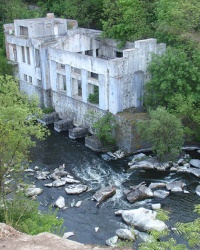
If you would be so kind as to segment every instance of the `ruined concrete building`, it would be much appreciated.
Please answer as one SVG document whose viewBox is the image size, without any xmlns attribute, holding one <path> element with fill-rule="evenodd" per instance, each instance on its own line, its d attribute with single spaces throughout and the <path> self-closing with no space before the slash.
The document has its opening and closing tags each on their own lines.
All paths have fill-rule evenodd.
<svg viewBox="0 0 200 250">
<path fill-rule="evenodd" d="M 79 28 L 76 20 L 56 18 L 50 13 L 44 18 L 14 20 L 14 24 L 5 24 L 4 26 L 6 41 L 7 56 L 10 61 L 16 62 L 21 90 L 25 91 L 28 95 L 36 94 L 40 97 L 41 106 L 48 107 L 52 106 L 59 114 L 60 118 L 68 117 L 74 120 L 74 124 L 83 124 L 85 115 L 89 111 L 104 113 L 108 111 L 115 114 L 131 107 L 142 107 L 143 86 L 149 78 L 147 71 L 147 65 L 151 57 L 151 53 L 162 53 L 165 49 L 165 44 L 157 44 L 156 39 L 141 40 L 133 42 L 127 42 L 124 48 L 119 49 L 116 42 L 110 39 L 106 39 L 101 36 L 101 31 Z"/>
</svg>

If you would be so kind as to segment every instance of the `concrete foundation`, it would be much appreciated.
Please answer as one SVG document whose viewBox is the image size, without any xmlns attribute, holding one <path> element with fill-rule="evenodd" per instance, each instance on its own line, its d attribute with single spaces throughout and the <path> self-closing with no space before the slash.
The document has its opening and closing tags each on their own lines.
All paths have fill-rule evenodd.
<svg viewBox="0 0 200 250">
<path fill-rule="evenodd" d="M 89 135 L 88 127 L 80 126 L 78 127 L 76 127 L 68 130 L 69 134 L 69 138 L 74 139 L 83 138 Z"/>
<path fill-rule="evenodd" d="M 54 113 L 46 114 L 40 119 L 38 117 L 37 121 L 45 125 L 49 125 L 54 123 L 55 122 L 59 120 L 59 117 L 57 112 L 52 112 Z"/>
<path fill-rule="evenodd" d="M 61 120 L 54 123 L 54 130 L 58 132 L 67 131 L 69 129 L 74 127 L 73 122 L 73 120 L 67 119 L 63 119 L 65 120 Z"/>
</svg>

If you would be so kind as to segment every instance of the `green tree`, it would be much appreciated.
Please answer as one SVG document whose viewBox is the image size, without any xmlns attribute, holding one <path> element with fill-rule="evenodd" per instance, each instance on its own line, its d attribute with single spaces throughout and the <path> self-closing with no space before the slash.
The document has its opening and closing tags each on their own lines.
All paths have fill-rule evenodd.
<svg viewBox="0 0 200 250">
<path fill-rule="evenodd" d="M 40 124 L 36 122 L 36 117 L 43 113 L 39 107 L 38 109 L 38 101 L 34 98 L 30 101 L 26 95 L 20 93 L 17 81 L 13 77 L 9 76 L 0 76 L 0 107 L 1 105 L 0 114 L 0 180 L 0 195 L 4 195 L 4 181 L 9 172 L 14 170 L 13 174 L 22 169 L 23 164 L 27 161 L 30 147 L 34 147 L 36 143 L 33 138 L 40 139 L 44 139 L 47 132 L 46 128 Z"/>
<path fill-rule="evenodd" d="M 157 155 L 162 161 L 166 154 L 168 158 L 176 156 L 181 152 L 181 148 L 184 142 L 183 138 L 184 132 L 182 124 L 180 120 L 174 115 L 169 113 L 166 109 L 162 107 L 158 107 L 157 109 L 149 112 L 150 119 L 148 120 L 139 121 L 137 125 L 139 134 L 144 140 L 148 141 L 152 144 L 152 148 L 153 152 L 157 154 Z"/>
<path fill-rule="evenodd" d="M 159 0 L 156 5 L 157 27 L 157 36 L 164 42 L 168 42 L 168 43 L 180 40 L 182 36 L 186 33 L 192 33 L 200 31 L 200 14 L 199 10 L 200 8 L 200 4 L 199 0 L 175 0 L 177 1 L 171 0 Z"/>
<path fill-rule="evenodd" d="M 176 94 L 180 94 L 186 96 L 192 92 L 199 93 L 200 89 L 200 73 L 199 69 L 200 65 L 200 55 L 199 51 L 195 51 L 190 55 L 184 51 L 180 49 L 176 49 L 169 47 L 166 52 L 162 55 L 152 55 L 152 60 L 149 65 L 148 69 L 151 75 L 151 80 L 147 83 L 145 87 L 146 91 L 144 98 L 145 105 L 148 107 L 149 106 L 154 108 L 158 106 L 158 105 L 167 107 L 172 97 Z"/>
<path fill-rule="evenodd" d="M 147 6 L 149 6 L 150 6 L 151 1 L 148 1 L 149 5 L 147 5 L 146 1 L 138 0 L 103 0 L 103 17 L 102 21 L 103 27 L 103 31 L 105 36 L 116 39 L 124 44 L 127 41 L 132 41 L 149 37 L 152 33 L 151 30 L 151 24 L 146 21 L 151 19 L 148 10 Z"/>
</svg>

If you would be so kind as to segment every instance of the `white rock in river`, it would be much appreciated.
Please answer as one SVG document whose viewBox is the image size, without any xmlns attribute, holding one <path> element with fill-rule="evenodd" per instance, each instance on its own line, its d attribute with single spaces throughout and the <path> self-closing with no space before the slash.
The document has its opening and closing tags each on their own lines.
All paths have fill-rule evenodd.
<svg viewBox="0 0 200 250">
<path fill-rule="evenodd" d="M 57 187 L 64 186 L 66 183 L 66 181 L 58 179 L 58 180 L 53 181 L 52 184 L 53 187 Z"/>
<path fill-rule="evenodd" d="M 65 206 L 65 201 L 64 197 L 60 196 L 59 196 L 57 200 L 55 201 L 54 206 L 60 208 L 64 208 Z"/>
<path fill-rule="evenodd" d="M 70 177 L 71 178 L 67 177 L 63 177 L 62 176 L 61 181 L 65 181 L 65 183 L 73 184 L 74 183 L 80 183 L 80 181 L 74 179 Z"/>
<path fill-rule="evenodd" d="M 135 234 L 129 230 L 127 229 L 119 229 L 116 231 L 116 235 L 120 238 L 126 240 L 135 240 Z"/>
<path fill-rule="evenodd" d="M 166 184 L 162 182 L 157 182 L 159 183 L 151 183 L 149 186 L 150 189 L 161 188 L 165 187 L 166 185 Z"/>
<path fill-rule="evenodd" d="M 200 196 L 200 185 L 198 185 L 195 190 L 196 194 Z"/>
<path fill-rule="evenodd" d="M 72 232 L 66 232 L 65 234 L 64 232 L 63 238 L 66 239 L 72 236 L 74 236 L 74 233 Z"/>
<path fill-rule="evenodd" d="M 66 188 L 65 189 L 66 193 L 69 194 L 79 194 L 87 190 L 88 187 L 85 185 L 80 184 L 76 185 L 71 185 Z"/>
<path fill-rule="evenodd" d="M 173 181 L 166 184 L 167 191 L 168 190 L 169 190 L 173 192 L 181 192 L 183 191 L 183 187 L 187 186 L 186 185 L 184 182 L 180 181 Z"/>
<path fill-rule="evenodd" d="M 190 172 L 197 177 L 200 177 L 200 169 L 194 169 Z"/>
<path fill-rule="evenodd" d="M 154 194 L 154 197 L 163 198 L 163 199 L 169 195 L 169 192 L 164 190 L 155 190 L 153 194 Z"/>
<path fill-rule="evenodd" d="M 196 168 L 200 168 L 200 160 L 198 159 L 192 159 L 191 161 L 190 159 L 190 163 L 189 161 L 190 165 L 191 165 L 195 167 Z"/>
<path fill-rule="evenodd" d="M 124 221 L 128 224 L 138 227 L 143 230 L 145 231 L 154 230 L 163 231 L 161 230 L 167 229 L 167 228 L 166 224 L 162 221 L 161 221 L 156 218 L 157 212 L 155 211 L 149 210 L 141 207 L 141 208 L 132 210 L 122 211 L 122 217 Z"/>
<path fill-rule="evenodd" d="M 25 191 L 25 195 L 28 197 L 37 196 L 35 195 L 40 195 L 43 191 L 43 189 L 34 187 L 35 188 L 27 188 Z"/>
<path fill-rule="evenodd" d="M 106 243 L 108 246 L 115 247 L 116 245 L 118 240 L 118 236 L 113 236 L 115 237 L 112 237 L 107 240 L 106 239 Z"/>
</svg>

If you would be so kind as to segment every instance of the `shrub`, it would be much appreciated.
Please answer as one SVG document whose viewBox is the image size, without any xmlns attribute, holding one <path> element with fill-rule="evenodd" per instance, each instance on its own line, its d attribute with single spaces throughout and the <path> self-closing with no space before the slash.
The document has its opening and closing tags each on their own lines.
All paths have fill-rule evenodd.
<svg viewBox="0 0 200 250">
<path fill-rule="evenodd" d="M 172 157 L 176 156 L 180 153 L 183 142 L 183 138 L 184 132 L 182 124 L 179 118 L 174 115 L 169 113 L 164 107 L 159 107 L 155 110 L 149 112 L 150 119 L 148 120 L 138 122 L 137 127 L 139 133 L 144 140 L 148 141 L 152 144 L 152 148 L 153 152 L 157 154 L 161 161 L 165 155 L 168 154 L 168 157 Z"/>
</svg>

